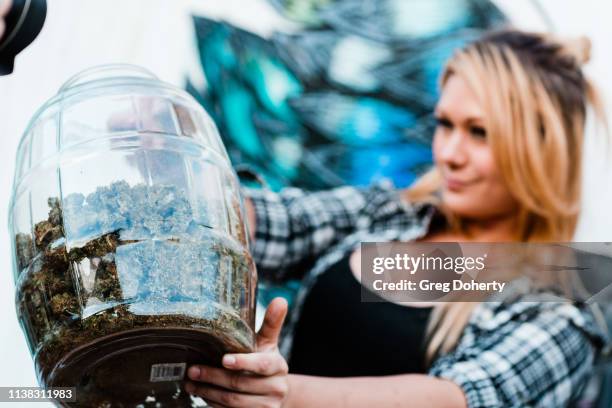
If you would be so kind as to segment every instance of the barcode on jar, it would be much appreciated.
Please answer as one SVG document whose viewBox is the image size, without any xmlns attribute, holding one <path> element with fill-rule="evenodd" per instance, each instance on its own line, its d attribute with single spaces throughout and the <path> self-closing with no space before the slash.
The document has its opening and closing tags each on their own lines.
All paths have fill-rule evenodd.
<svg viewBox="0 0 612 408">
<path fill-rule="evenodd" d="M 186 363 L 166 363 L 164 364 L 155 364 L 151 366 L 150 378 L 150 382 L 174 381 L 178 380 L 182 380 L 184 376 L 186 367 Z"/>
</svg>

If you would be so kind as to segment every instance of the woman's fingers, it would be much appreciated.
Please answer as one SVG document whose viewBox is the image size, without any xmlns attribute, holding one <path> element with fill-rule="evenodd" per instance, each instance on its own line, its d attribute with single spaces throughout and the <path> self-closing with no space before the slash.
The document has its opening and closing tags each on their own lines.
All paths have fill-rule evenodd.
<svg viewBox="0 0 612 408">
<path fill-rule="evenodd" d="M 277 347 L 278 340 L 280 333 L 288 308 L 287 302 L 284 298 L 278 297 L 273 299 L 267 308 L 263 323 L 257 335 L 257 347 L 258 351 L 264 351 L 274 349 Z"/>
<path fill-rule="evenodd" d="M 238 354 L 229 354 L 224 356 L 222 362 L 223 366 L 228 369 L 234 371 L 238 371 L 242 370 L 263 376 L 284 375 L 288 373 L 288 366 L 285 360 L 278 352 L 271 351 L 269 352 L 265 352 Z"/>
<path fill-rule="evenodd" d="M 189 378 L 195 381 L 203 382 L 227 389 L 243 393 L 254 394 L 263 394 L 281 397 L 287 393 L 287 383 L 283 377 L 262 377 L 248 373 L 207 366 L 198 366 L 190 368 L 188 372 Z"/>
<path fill-rule="evenodd" d="M 247 394 L 231 391 L 214 386 L 200 383 L 199 384 L 188 382 L 185 386 L 185 390 L 191 394 L 197 395 L 204 399 L 209 404 L 216 404 L 224 407 L 239 408 L 266 408 L 279 406 L 274 398 L 268 396 Z"/>
<path fill-rule="evenodd" d="M 197 365 L 189 368 L 188 377 L 195 382 L 188 382 L 185 388 L 187 392 L 201 396 L 207 402 L 233 408 L 247 407 L 252 408 L 260 408 L 280 407 L 288 394 L 288 365 L 278 350 L 277 344 L 284 319 L 287 313 L 287 302 L 281 298 L 276 298 L 268 306 L 262 327 L 257 336 L 257 351 L 252 353 L 236 354 L 226 354 L 221 361 L 224 368 Z"/>
</svg>

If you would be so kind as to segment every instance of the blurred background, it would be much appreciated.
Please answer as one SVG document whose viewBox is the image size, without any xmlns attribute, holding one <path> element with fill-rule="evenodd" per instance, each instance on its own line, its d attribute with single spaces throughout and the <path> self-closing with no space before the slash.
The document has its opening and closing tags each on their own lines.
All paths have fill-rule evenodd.
<svg viewBox="0 0 612 408">
<path fill-rule="evenodd" d="M 6 224 L 18 140 L 32 115 L 72 74 L 96 64 L 127 63 L 142 65 L 166 81 L 188 89 L 215 119 L 235 166 L 256 170 L 274 190 L 290 184 L 316 190 L 345 184 L 366 185 L 385 176 L 401 187 L 408 185 L 431 163 L 430 140 L 432 133 L 431 110 L 437 98 L 437 78 L 443 63 L 455 48 L 474 38 L 485 29 L 510 24 L 525 29 L 554 31 L 563 36 L 586 35 L 593 41 L 592 59 L 586 71 L 601 88 L 610 116 L 612 99 L 612 50 L 609 45 L 612 29 L 608 21 L 612 5 L 596 0 L 394 0 L 166 0 L 96 1 L 49 0 L 47 22 L 38 39 L 16 59 L 15 74 L 0 78 L 0 197 L 0 261 L 5 272 L 0 275 L 0 311 L 5 328 L 0 333 L 0 386 L 35 386 L 33 364 L 15 314 L 9 238 Z M 612 179 L 612 153 L 597 128 L 589 126 L 586 141 L 584 179 L 584 209 L 575 239 L 579 241 L 612 241 L 612 189 L 607 189 Z"/>
</svg>

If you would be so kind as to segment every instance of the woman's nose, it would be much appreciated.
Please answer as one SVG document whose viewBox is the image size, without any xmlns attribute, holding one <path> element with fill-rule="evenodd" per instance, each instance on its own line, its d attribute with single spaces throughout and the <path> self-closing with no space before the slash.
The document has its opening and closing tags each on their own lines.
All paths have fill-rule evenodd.
<svg viewBox="0 0 612 408">
<path fill-rule="evenodd" d="M 466 163 L 468 158 L 466 150 L 466 142 L 464 136 L 460 130 L 455 130 L 442 141 L 439 153 L 439 160 L 445 164 L 453 168 L 460 167 Z"/>
</svg>

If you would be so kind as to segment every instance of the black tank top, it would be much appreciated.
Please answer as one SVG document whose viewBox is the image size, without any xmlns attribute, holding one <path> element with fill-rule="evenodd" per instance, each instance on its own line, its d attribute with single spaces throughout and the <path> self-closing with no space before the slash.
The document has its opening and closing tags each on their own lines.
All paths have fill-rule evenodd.
<svg viewBox="0 0 612 408">
<path fill-rule="evenodd" d="M 289 364 L 291 373 L 334 377 L 357 376 L 378 376 L 411 373 L 424 373 L 424 336 L 431 308 L 419 308 L 402 306 L 390 302 L 374 303 L 361 302 L 361 285 L 351 272 L 348 255 L 321 275 L 305 299 L 300 319 L 296 326 Z"/>
</svg>

